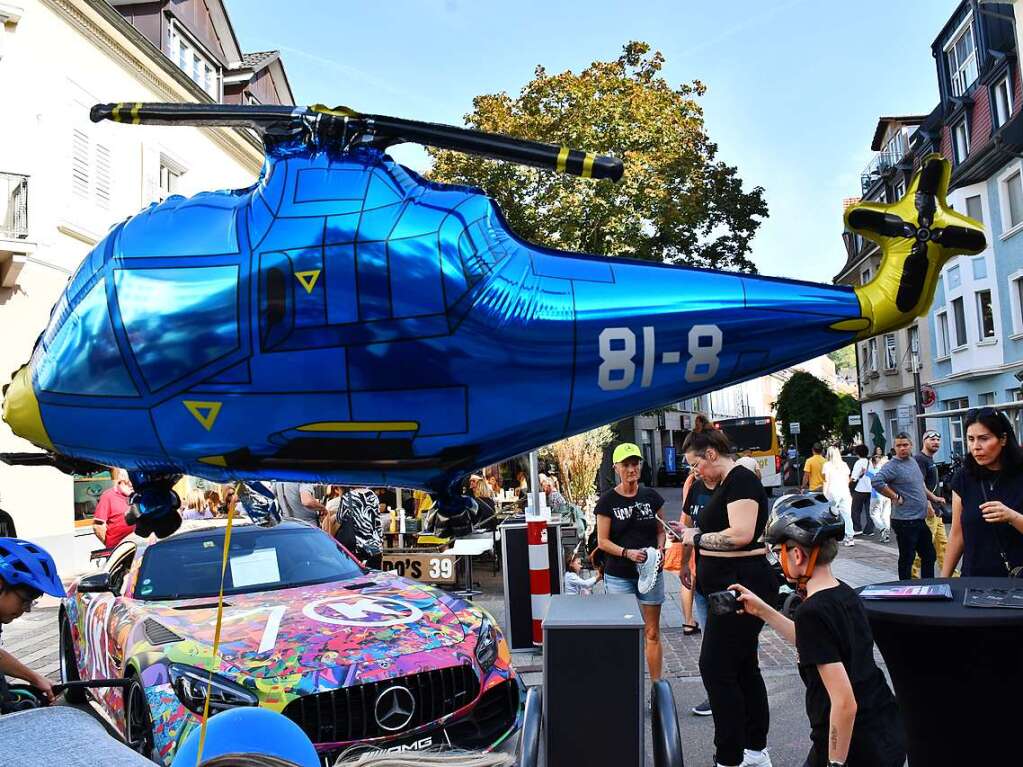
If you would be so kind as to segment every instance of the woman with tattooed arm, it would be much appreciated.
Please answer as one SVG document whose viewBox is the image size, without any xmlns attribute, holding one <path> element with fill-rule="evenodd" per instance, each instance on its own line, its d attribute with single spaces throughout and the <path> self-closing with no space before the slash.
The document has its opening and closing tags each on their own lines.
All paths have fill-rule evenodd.
<svg viewBox="0 0 1023 767">
<path fill-rule="evenodd" d="M 699 515 L 699 528 L 685 528 L 683 543 L 693 545 L 697 555 L 697 587 L 704 595 L 727 589 L 733 584 L 741 584 L 769 603 L 774 603 L 778 585 L 766 558 L 766 545 L 761 541 L 768 515 L 768 499 L 756 475 L 730 458 L 732 448 L 726 435 L 718 429 L 690 433 L 683 447 L 688 462 L 707 480 L 718 485 Z M 715 727 L 716 764 L 720 767 L 771 767 L 766 748 L 769 720 L 767 692 L 758 664 L 758 637 L 764 621 L 747 614 L 714 615 L 708 615 L 700 657 L 700 671 L 708 694 Z"/>
</svg>

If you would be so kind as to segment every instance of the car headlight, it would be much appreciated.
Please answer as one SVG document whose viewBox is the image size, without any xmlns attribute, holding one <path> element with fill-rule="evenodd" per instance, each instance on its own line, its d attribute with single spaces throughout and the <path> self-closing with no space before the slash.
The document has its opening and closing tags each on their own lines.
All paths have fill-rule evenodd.
<svg viewBox="0 0 1023 767">
<path fill-rule="evenodd" d="M 172 664 L 169 669 L 173 687 L 182 704 L 196 714 L 202 715 L 208 689 L 210 698 L 210 713 L 217 712 L 240 706 L 257 706 L 259 701 L 254 693 L 235 683 L 221 676 L 214 674 L 211 681 L 210 673 L 199 668 L 180 664 Z"/>
<path fill-rule="evenodd" d="M 494 666 L 498 654 L 498 632 L 489 619 L 484 618 L 479 631 L 479 636 L 475 652 L 477 660 L 485 672 Z"/>
</svg>

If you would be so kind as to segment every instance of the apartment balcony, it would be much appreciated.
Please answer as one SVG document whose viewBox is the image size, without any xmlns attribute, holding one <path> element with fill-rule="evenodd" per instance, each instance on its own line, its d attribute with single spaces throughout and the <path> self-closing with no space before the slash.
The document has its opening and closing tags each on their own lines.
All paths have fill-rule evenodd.
<svg viewBox="0 0 1023 767">
<path fill-rule="evenodd" d="M 887 178 L 907 154 L 903 151 L 884 150 L 876 153 L 867 166 L 861 173 L 861 193 L 865 198 L 878 181 Z"/>
<path fill-rule="evenodd" d="M 10 288 L 15 285 L 19 274 L 28 257 L 35 250 L 35 243 L 29 240 L 29 177 L 24 175 L 0 172 L 0 287 Z"/>
</svg>

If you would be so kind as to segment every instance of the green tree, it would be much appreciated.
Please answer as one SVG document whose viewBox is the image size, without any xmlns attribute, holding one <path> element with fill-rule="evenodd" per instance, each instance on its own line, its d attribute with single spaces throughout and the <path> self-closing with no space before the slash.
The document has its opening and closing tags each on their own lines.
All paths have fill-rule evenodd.
<svg viewBox="0 0 1023 767">
<path fill-rule="evenodd" d="M 850 345 L 831 352 L 827 355 L 831 361 L 835 364 L 836 369 L 849 368 L 856 368 L 856 356 L 855 345 Z"/>
<path fill-rule="evenodd" d="M 804 371 L 796 371 L 784 384 L 774 405 L 776 412 L 776 419 L 783 424 L 783 435 L 789 435 L 789 424 L 797 421 L 800 425 L 799 441 L 801 452 L 807 453 L 814 442 L 826 442 L 834 430 L 839 408 L 839 397 L 825 382 Z"/>
<path fill-rule="evenodd" d="M 479 186 L 498 201 L 512 228 L 521 236 L 539 244 L 564 249 L 753 272 L 756 266 L 749 260 L 750 242 L 767 211 L 761 186 L 745 192 L 735 168 L 715 159 L 718 148 L 706 133 L 699 99 L 706 87 L 697 80 L 674 88 L 659 74 L 665 59 L 644 42 L 629 42 L 617 60 L 595 62 L 578 74 L 568 71 L 550 76 L 541 65 L 516 99 L 504 92 L 477 96 L 465 121 L 469 127 L 619 156 L 625 163 L 625 176 L 620 182 L 583 180 L 560 174 L 437 149 L 428 150 L 435 161 L 429 176 L 435 180 Z"/>
<path fill-rule="evenodd" d="M 857 434 L 862 432 L 862 426 L 849 426 L 848 417 L 852 415 L 860 415 L 860 404 L 855 398 L 848 394 L 839 394 L 833 430 L 843 443 L 848 444 L 852 442 Z"/>
</svg>

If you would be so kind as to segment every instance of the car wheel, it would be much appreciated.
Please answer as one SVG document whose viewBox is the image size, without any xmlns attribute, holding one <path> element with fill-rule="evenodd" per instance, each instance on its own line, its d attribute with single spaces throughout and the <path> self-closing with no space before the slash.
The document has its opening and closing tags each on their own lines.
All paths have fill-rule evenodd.
<svg viewBox="0 0 1023 767">
<path fill-rule="evenodd" d="M 60 654 L 60 673 L 62 682 L 73 682 L 81 679 L 76 658 L 70 624 L 67 614 L 63 613 L 60 621 L 59 638 Z M 71 704 L 81 704 L 86 702 L 86 694 L 84 690 L 72 688 L 63 693 L 65 698 Z"/>
<path fill-rule="evenodd" d="M 128 746 L 145 757 L 152 759 L 154 752 L 154 740 L 151 715 L 143 684 L 139 678 L 134 674 L 129 677 L 130 681 L 124 692 L 125 710 L 125 740 Z"/>
</svg>

